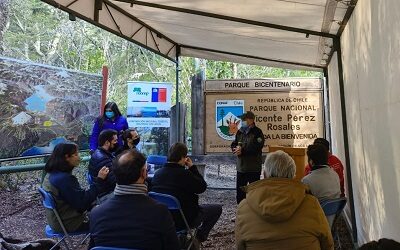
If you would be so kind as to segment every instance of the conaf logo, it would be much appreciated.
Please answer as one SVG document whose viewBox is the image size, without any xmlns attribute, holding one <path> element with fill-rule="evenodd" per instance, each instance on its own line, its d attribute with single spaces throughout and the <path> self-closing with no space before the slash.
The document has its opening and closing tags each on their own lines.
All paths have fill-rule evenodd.
<svg viewBox="0 0 400 250">
<path fill-rule="evenodd" d="M 148 96 L 149 94 L 149 92 L 142 92 L 140 87 L 136 87 L 133 89 L 133 93 L 137 94 L 135 95 L 139 95 Z"/>
</svg>

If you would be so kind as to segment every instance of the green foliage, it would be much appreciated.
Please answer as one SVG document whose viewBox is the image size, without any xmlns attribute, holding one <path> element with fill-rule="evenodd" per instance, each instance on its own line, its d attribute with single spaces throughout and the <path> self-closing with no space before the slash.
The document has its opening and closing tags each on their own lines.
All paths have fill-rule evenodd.
<svg viewBox="0 0 400 250">
<path fill-rule="evenodd" d="M 109 69 L 108 99 L 116 102 L 122 112 L 126 113 L 127 99 L 127 80 L 140 81 L 165 82 L 176 83 L 176 69 L 175 64 L 168 60 L 106 31 L 78 19 L 73 22 L 69 21 L 68 14 L 38 0 L 10 0 L 10 23 L 4 37 L 5 56 L 82 71 L 99 74 L 103 65 L 107 65 Z M 251 65 L 246 65 L 234 63 L 181 57 L 179 67 L 179 101 L 187 105 L 187 133 L 189 137 L 191 133 L 191 77 L 200 70 L 205 70 L 207 79 L 295 77 L 321 77 L 322 73 L 316 72 L 291 70 Z M 172 94 L 172 103 L 176 104 L 175 83 Z"/>
</svg>

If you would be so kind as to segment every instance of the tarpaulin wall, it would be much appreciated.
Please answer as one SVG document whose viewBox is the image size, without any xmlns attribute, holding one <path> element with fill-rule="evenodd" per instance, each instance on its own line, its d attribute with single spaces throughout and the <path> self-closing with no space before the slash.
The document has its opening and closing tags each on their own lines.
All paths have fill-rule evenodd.
<svg viewBox="0 0 400 250">
<path fill-rule="evenodd" d="M 400 241 L 400 216 L 398 216 L 400 209 L 400 117 L 399 113 L 400 107 L 400 32 L 400 1 L 394 0 L 365 0 L 359 1 L 341 37 L 345 99 L 350 159 L 354 197 L 355 211 L 359 244 L 385 237 Z M 328 68 L 330 91 L 330 116 L 332 124 L 332 151 L 344 160 L 343 134 L 337 75 L 337 63 L 335 55 Z"/>
</svg>

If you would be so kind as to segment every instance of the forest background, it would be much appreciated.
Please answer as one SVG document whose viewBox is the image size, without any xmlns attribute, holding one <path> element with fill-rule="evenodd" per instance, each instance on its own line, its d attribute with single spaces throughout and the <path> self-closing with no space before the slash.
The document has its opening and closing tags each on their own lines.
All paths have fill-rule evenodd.
<svg viewBox="0 0 400 250">
<path fill-rule="evenodd" d="M 101 74 L 102 65 L 106 65 L 109 69 L 109 76 L 107 100 L 116 102 L 122 112 L 126 114 L 127 94 L 127 81 L 146 81 L 175 83 L 176 79 L 175 75 L 176 71 L 174 63 L 143 48 L 82 20 L 71 21 L 68 14 L 38 0 L 0 0 L 0 55 L 13 58 L 91 73 Z M 203 71 L 207 79 L 279 78 L 284 77 L 322 77 L 322 73 L 318 72 L 292 70 L 252 65 L 246 65 L 229 62 L 216 61 L 194 58 L 180 57 L 179 101 L 187 105 L 186 137 L 191 138 L 191 79 L 198 71 Z M 172 104 L 175 105 L 175 84 L 173 84 Z"/>
</svg>

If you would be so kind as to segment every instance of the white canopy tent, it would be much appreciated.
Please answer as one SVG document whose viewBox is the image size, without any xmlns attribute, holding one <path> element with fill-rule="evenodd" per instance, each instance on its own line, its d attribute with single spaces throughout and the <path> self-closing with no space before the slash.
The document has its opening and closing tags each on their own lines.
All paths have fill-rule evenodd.
<svg viewBox="0 0 400 250">
<path fill-rule="evenodd" d="M 241 0 L 234 1 L 228 0 L 157 0 L 145 1 L 123 0 L 42 0 L 52 5 L 142 46 L 173 61 L 179 56 L 186 56 L 217 60 L 223 60 L 247 64 L 253 64 L 294 69 L 321 70 L 326 66 L 333 49 L 333 39 L 340 36 L 341 28 L 347 21 L 346 13 L 351 12 L 352 8 L 348 1 L 334 0 Z"/>
<path fill-rule="evenodd" d="M 332 57 L 336 51 L 337 58 L 338 78 L 340 93 L 340 104 L 342 112 L 342 121 L 346 167 L 346 175 L 349 200 L 352 232 L 355 242 L 357 242 L 357 231 L 353 198 L 345 101 L 342 67 L 340 37 L 358 0 L 196 0 L 150 0 L 146 1 L 124 0 L 41 0 L 47 3 L 139 45 L 176 63 L 178 68 L 179 56 L 185 56 L 216 60 L 222 60 L 246 64 L 251 64 L 294 69 L 321 71 L 328 77 L 327 70 Z M 176 129 L 179 137 L 179 128 Z"/>
</svg>

